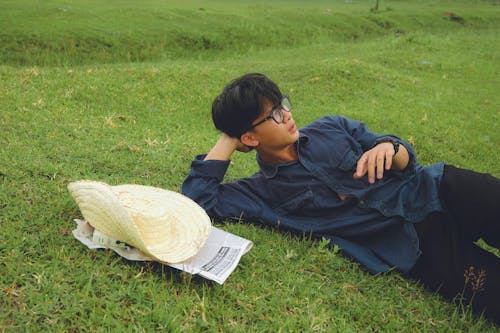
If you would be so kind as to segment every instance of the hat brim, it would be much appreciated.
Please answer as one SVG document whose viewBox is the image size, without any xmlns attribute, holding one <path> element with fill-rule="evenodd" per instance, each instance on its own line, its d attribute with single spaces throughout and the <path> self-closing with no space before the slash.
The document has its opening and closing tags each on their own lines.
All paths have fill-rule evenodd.
<svg viewBox="0 0 500 333">
<path fill-rule="evenodd" d="M 84 180 L 68 184 L 68 188 L 78 205 L 84 218 L 96 229 L 108 236 L 135 247 L 159 261 L 169 263 L 178 263 L 188 259 L 195 255 L 203 246 L 210 233 L 211 225 L 210 219 L 204 210 L 192 200 L 179 193 L 155 187 L 139 185 L 123 185 L 113 186 L 100 182 Z"/>
</svg>

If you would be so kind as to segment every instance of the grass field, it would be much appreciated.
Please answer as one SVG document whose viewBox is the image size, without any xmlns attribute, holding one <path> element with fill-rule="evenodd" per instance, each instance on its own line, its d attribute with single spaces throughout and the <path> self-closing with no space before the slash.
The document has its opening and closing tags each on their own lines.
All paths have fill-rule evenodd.
<svg viewBox="0 0 500 333">
<path fill-rule="evenodd" d="M 376 1 L 156 1 L 35 1 L 4 1 L 0 3 L 0 292 L 0 331 L 13 332 L 201 331 L 216 332 L 494 332 L 500 330 L 488 322 L 446 302 L 395 273 L 378 276 L 369 275 L 361 267 L 315 241 L 251 225 L 226 223 L 219 227 L 254 241 L 255 245 L 223 287 L 158 264 L 131 263 L 108 251 L 89 251 L 70 235 L 79 211 L 65 187 L 71 180 L 92 179 L 115 184 L 132 183 L 150 185 L 178 191 L 194 155 L 208 151 L 219 135 L 211 126 L 210 106 L 213 98 L 229 80 L 246 72 L 263 72 L 277 82 L 291 97 L 295 107 L 294 116 L 300 126 L 324 114 L 340 114 L 366 122 L 374 132 L 393 132 L 412 143 L 422 165 L 441 161 L 500 176 L 499 146 L 500 8 L 498 1 L 380 1 L 379 12 L 370 11 Z M 252 156 L 235 153 L 227 180 L 248 175 L 257 170 Z"/>
</svg>

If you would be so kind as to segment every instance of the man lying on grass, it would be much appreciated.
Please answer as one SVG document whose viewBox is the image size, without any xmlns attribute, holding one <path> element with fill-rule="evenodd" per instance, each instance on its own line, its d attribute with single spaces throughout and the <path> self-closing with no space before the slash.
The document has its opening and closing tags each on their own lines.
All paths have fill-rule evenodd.
<svg viewBox="0 0 500 333">
<path fill-rule="evenodd" d="M 424 167 L 418 164 L 411 146 L 396 136 L 371 133 L 363 123 L 340 116 L 325 116 L 298 130 L 292 116 L 290 99 L 281 93 L 277 85 L 262 74 L 249 74 L 232 81 L 213 102 L 212 115 L 215 127 L 223 133 L 208 154 L 197 156 L 192 163 L 190 174 L 183 183 L 182 192 L 196 201 L 215 219 L 241 219 L 330 240 L 330 246 L 338 245 L 345 255 L 358 261 L 372 273 L 386 272 L 393 268 L 451 299 L 460 297 L 466 303 L 472 298 L 472 310 L 483 313 L 500 324 L 500 258 L 474 244 L 481 237 L 491 246 L 500 247 L 500 180 L 491 176 L 439 163 Z M 231 156 L 235 150 L 245 152 L 256 149 L 260 171 L 253 176 L 222 184 Z"/>
</svg>

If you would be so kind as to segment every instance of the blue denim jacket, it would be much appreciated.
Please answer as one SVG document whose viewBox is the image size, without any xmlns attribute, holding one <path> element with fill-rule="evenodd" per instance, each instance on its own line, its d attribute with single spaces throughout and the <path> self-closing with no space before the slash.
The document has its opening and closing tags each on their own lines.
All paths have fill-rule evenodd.
<svg viewBox="0 0 500 333">
<path fill-rule="evenodd" d="M 215 219 L 240 219 L 272 226 L 298 233 L 311 234 L 315 237 L 324 237 L 330 240 L 330 246 L 338 245 L 344 254 L 360 262 L 372 273 L 383 272 L 395 267 L 404 273 L 410 270 L 420 254 L 418 239 L 413 224 L 422 220 L 428 213 L 443 210 L 438 194 L 444 164 L 440 163 L 425 167 L 418 164 L 411 146 L 397 137 L 390 135 L 408 150 L 411 159 L 408 166 L 404 171 L 385 171 L 384 178 L 373 184 L 369 183 L 366 176 L 361 179 L 353 179 L 357 161 L 364 152 L 372 148 L 375 140 L 386 135 L 371 133 L 363 123 L 340 116 L 327 116 L 314 121 L 300 130 L 300 138 L 296 143 L 298 161 L 276 165 L 265 164 L 257 155 L 260 171 L 249 177 L 226 183 L 222 182 L 230 161 L 203 160 L 206 155 L 198 155 L 192 163 L 191 170 L 182 187 L 182 192 L 197 202 Z M 341 200 L 338 194 L 347 195 L 347 199 Z"/>
</svg>

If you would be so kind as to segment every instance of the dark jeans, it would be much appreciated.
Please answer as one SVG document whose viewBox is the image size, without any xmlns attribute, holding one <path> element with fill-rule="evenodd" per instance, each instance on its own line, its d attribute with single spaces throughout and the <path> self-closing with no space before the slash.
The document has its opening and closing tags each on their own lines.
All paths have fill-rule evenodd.
<svg viewBox="0 0 500 333">
<path fill-rule="evenodd" d="M 481 238 L 493 247 L 500 248 L 500 180 L 488 174 L 483 174 L 450 166 L 445 166 L 443 178 L 440 187 L 440 198 L 447 212 L 443 213 L 433 213 L 420 223 L 415 224 L 420 243 L 422 254 L 414 267 L 410 272 L 410 276 L 419 280 L 427 287 L 449 299 L 453 299 L 465 305 L 471 304 L 473 311 L 477 313 L 484 312 L 486 317 L 500 325 L 500 258 L 473 243 Z"/>
</svg>

